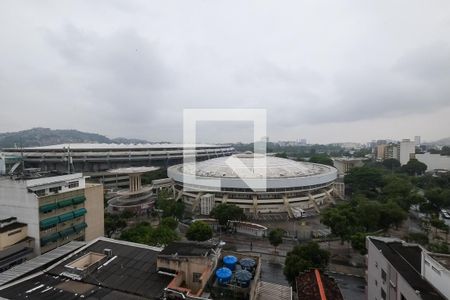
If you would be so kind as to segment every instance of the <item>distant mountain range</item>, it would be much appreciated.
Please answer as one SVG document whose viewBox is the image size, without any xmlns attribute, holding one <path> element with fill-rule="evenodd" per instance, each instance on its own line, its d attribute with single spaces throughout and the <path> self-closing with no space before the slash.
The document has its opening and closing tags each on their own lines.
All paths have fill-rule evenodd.
<svg viewBox="0 0 450 300">
<path fill-rule="evenodd" d="M 16 132 L 0 133 L 0 148 L 25 147 L 43 146 L 66 143 L 122 143 L 126 144 L 149 143 L 149 141 L 139 139 L 117 138 L 111 139 L 105 136 L 99 134 L 83 132 L 76 130 L 55 130 L 48 128 L 32 128 L 32 129 Z"/>
<path fill-rule="evenodd" d="M 446 137 L 448 138 L 444 138 L 431 143 L 432 144 L 440 145 L 443 146 L 445 145 L 450 146 L 450 137 Z"/>
</svg>

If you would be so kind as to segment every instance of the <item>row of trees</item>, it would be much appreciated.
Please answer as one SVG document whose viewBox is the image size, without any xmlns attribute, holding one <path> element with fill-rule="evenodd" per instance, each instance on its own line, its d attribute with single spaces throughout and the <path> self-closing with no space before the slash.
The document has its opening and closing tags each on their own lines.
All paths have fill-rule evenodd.
<svg viewBox="0 0 450 300">
<path fill-rule="evenodd" d="M 149 245 L 158 246 L 166 245 L 171 242 L 179 239 L 176 229 L 178 222 L 173 217 L 169 217 L 161 220 L 160 226 L 155 227 L 151 226 L 151 224 L 147 222 L 141 222 L 134 226 L 128 229 L 123 230 L 119 238 L 123 240 Z"/>
<path fill-rule="evenodd" d="M 424 199 L 414 188 L 408 176 L 404 174 L 393 173 L 391 170 L 397 166 L 394 161 L 387 160 L 383 165 L 366 166 L 352 169 L 344 179 L 347 186 L 351 194 L 350 201 L 328 209 L 322 213 L 321 222 L 330 227 L 332 233 L 340 238 L 342 242 L 347 241 L 358 251 L 365 254 L 365 238 L 367 234 L 381 231 L 385 231 L 391 228 L 400 226 L 404 220 L 408 218 L 408 211 L 411 205 L 422 203 Z"/>
<path fill-rule="evenodd" d="M 370 200 L 363 195 L 354 198 L 348 203 L 342 204 L 327 210 L 322 215 L 321 222 L 330 227 L 332 233 L 340 238 L 342 242 L 346 241 L 351 243 L 353 248 L 365 255 L 365 245 L 364 241 L 367 234 L 382 230 L 386 230 L 393 226 L 398 227 L 407 218 L 407 214 L 405 210 L 393 200 L 382 202 L 374 200 Z"/>
</svg>

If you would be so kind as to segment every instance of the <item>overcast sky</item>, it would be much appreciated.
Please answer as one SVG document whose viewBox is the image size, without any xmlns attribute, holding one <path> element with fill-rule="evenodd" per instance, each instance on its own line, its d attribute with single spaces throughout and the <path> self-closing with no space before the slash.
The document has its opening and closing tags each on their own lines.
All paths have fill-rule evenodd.
<svg viewBox="0 0 450 300">
<path fill-rule="evenodd" d="M 293 140 L 306 137 L 310 142 L 365 141 L 380 138 L 412 138 L 417 134 L 427 141 L 450 136 L 450 1 L 391 1 L 229 1 L 117 1 L 24 1 L 12 0 L 0 2 L 0 132 L 21 130 L 39 126 L 57 129 L 76 129 L 104 134 L 110 137 L 120 136 L 173 141 L 182 141 L 182 113 L 184 108 L 266 108 L 268 118 L 268 134 L 271 140 Z M 199 128 L 199 139 L 204 142 L 225 142 L 250 139 L 252 133 L 247 123 L 221 125 L 207 124 Z"/>
</svg>

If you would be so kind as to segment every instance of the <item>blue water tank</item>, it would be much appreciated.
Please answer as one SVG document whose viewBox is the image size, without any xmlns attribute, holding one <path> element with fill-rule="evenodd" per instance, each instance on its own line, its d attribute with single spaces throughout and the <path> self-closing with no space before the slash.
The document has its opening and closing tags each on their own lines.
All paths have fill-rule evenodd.
<svg viewBox="0 0 450 300">
<path fill-rule="evenodd" d="M 254 259 L 250 258 L 242 258 L 239 263 L 240 264 L 242 269 L 247 270 L 251 272 L 252 272 L 256 264 L 256 261 Z"/>
<path fill-rule="evenodd" d="M 225 285 L 229 283 L 231 279 L 232 275 L 232 271 L 228 268 L 227 267 L 223 267 L 216 270 L 216 276 L 219 284 L 221 285 Z"/>
<path fill-rule="evenodd" d="M 246 270 L 240 270 L 235 273 L 235 277 L 236 281 L 239 286 L 244 288 L 249 287 L 251 279 L 252 279 L 252 273 Z"/>
<path fill-rule="evenodd" d="M 223 259 L 224 266 L 231 270 L 233 271 L 235 268 L 237 261 L 238 261 L 236 257 L 231 255 L 227 256 L 226 255 Z"/>
</svg>

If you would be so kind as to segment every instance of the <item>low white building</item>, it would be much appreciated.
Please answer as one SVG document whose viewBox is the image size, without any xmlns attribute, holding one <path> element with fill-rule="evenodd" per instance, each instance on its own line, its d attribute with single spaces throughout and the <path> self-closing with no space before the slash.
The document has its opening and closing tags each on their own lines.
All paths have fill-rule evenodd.
<svg viewBox="0 0 450 300">
<path fill-rule="evenodd" d="M 450 156 L 442 156 L 439 154 L 423 153 L 425 154 L 416 154 L 415 157 L 417 160 L 427 165 L 427 171 L 440 170 L 450 170 Z"/>
</svg>

